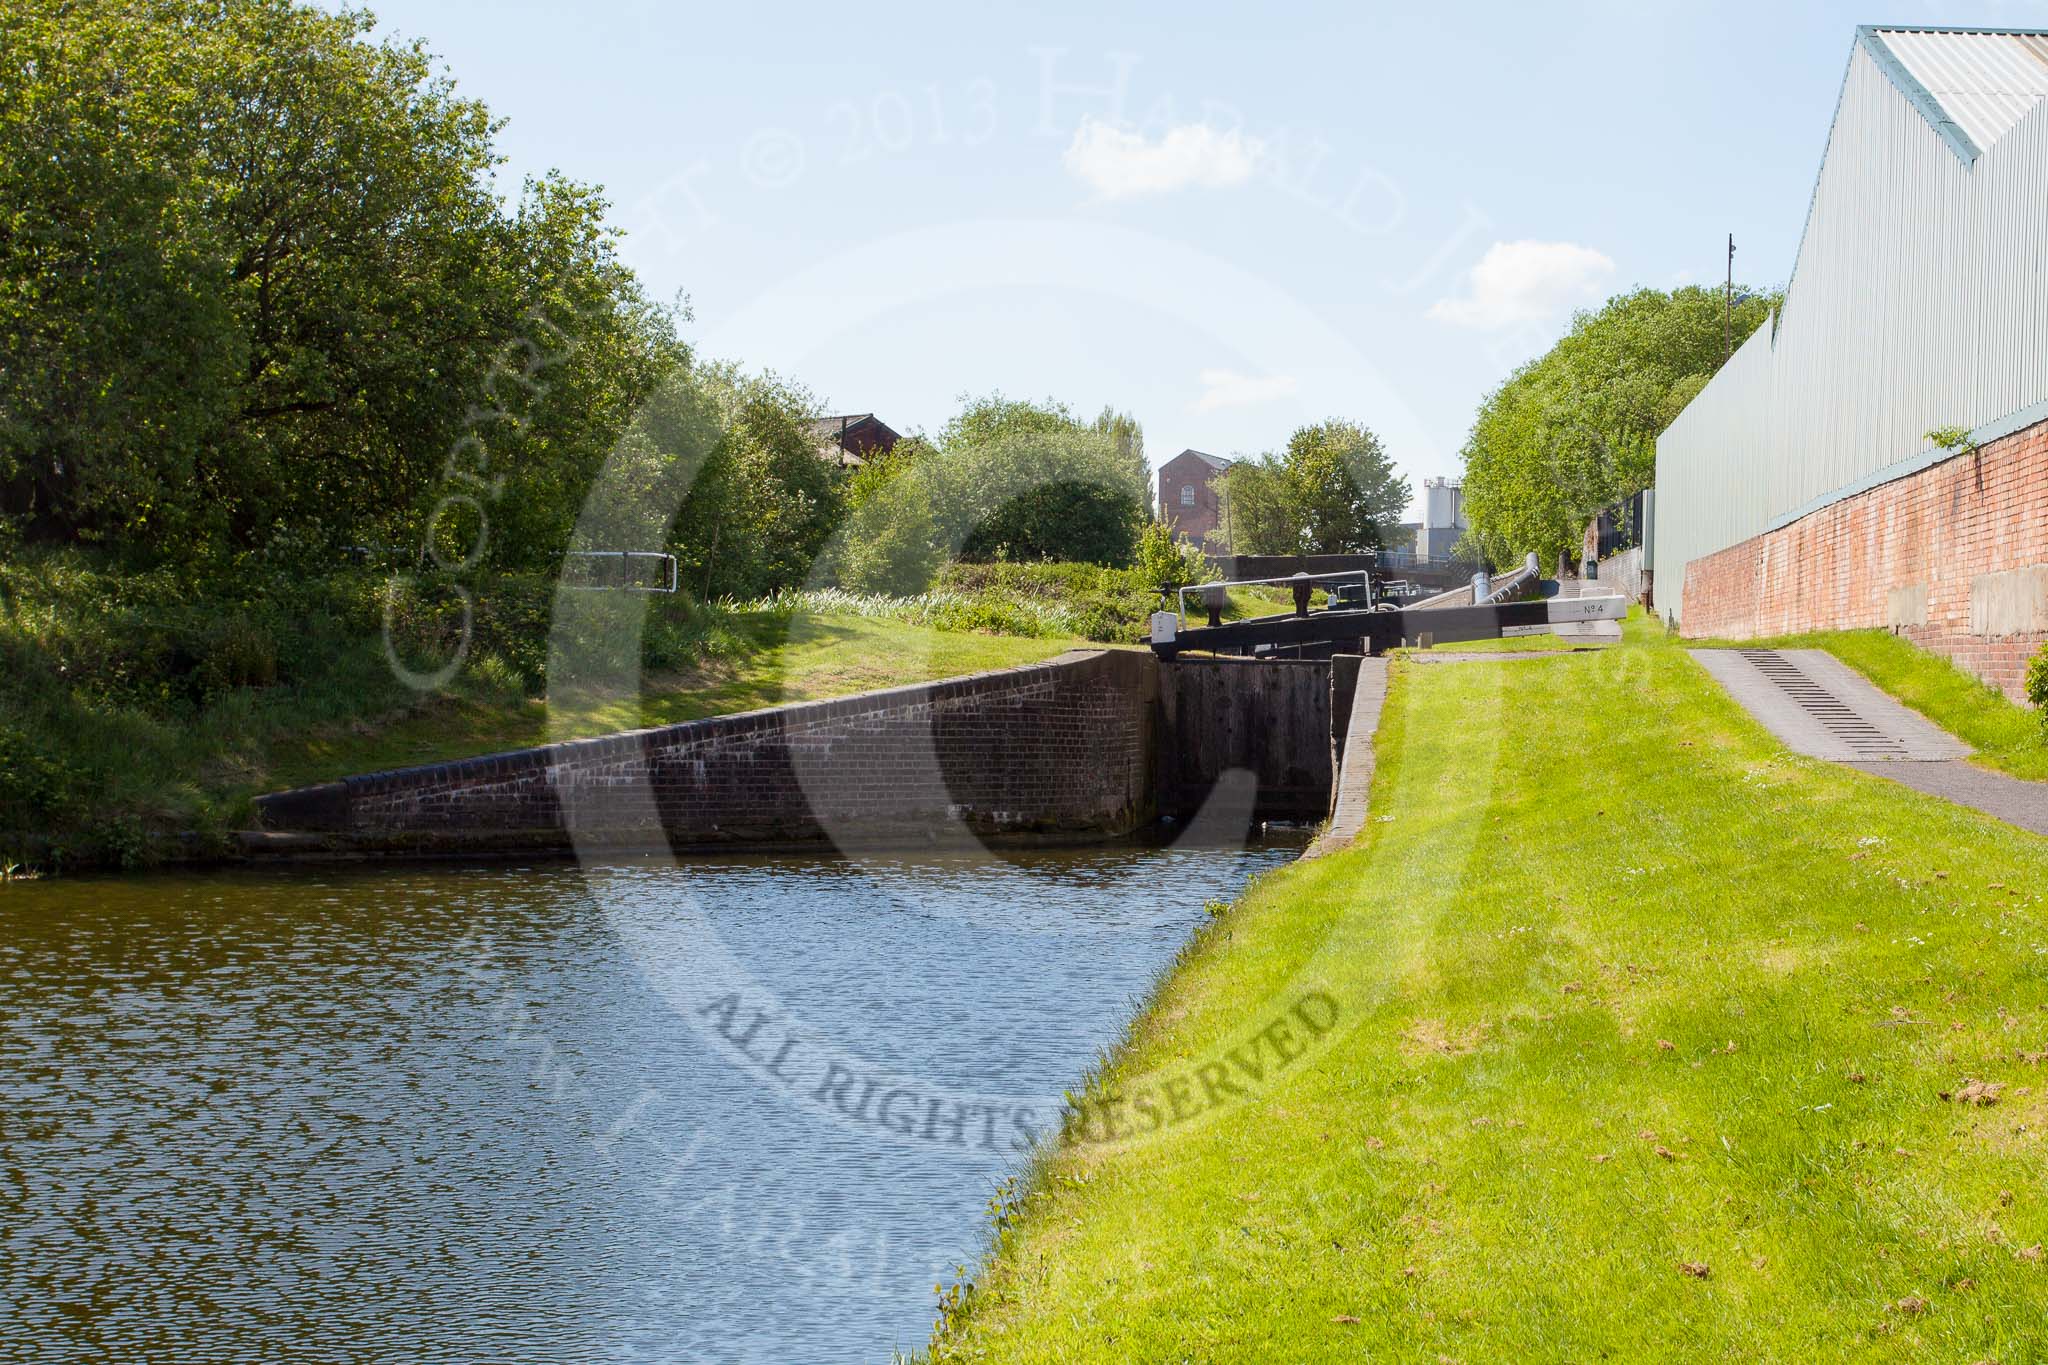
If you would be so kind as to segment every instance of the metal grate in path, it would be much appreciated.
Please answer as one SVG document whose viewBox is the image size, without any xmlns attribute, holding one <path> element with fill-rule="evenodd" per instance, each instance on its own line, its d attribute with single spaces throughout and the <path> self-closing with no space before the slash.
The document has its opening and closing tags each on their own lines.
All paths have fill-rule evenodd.
<svg viewBox="0 0 2048 1365">
<path fill-rule="evenodd" d="M 1822 650 L 1696 649 L 1690 654 L 1787 747 L 1806 756 L 1848 763 L 1885 765 L 1936 762 L 1968 756 L 1970 747 L 1873 686 L 1870 681 Z"/>
<path fill-rule="evenodd" d="M 1742 650 L 1738 653 L 1832 736 L 1847 745 L 1860 758 L 1875 760 L 1906 758 L 1908 750 L 1900 740 L 1872 723 L 1846 702 L 1804 672 L 1792 660 L 1773 650 Z"/>
<path fill-rule="evenodd" d="M 2023 781 L 1961 761 L 1971 753 L 1969 746 L 1886 694 L 1834 657 L 1820 650 L 1695 649 L 1690 656 L 1792 751 L 1842 764 L 1975 809 L 2022 828 L 2048 837 L 2048 783 Z"/>
</svg>

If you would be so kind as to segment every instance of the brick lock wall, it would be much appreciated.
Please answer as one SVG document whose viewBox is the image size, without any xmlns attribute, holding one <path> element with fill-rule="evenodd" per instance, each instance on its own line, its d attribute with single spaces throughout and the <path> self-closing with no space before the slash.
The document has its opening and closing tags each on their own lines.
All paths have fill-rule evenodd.
<svg viewBox="0 0 2048 1365">
<path fill-rule="evenodd" d="M 1986 445 L 1974 456 L 1959 457 L 1832 504 L 1792 524 L 1688 564 L 1679 623 L 1686 636 L 1746 639 L 1816 630 L 1890 628 L 1954 662 L 2021 701 L 2027 666 L 2048 636 L 2048 425 L 2043 422 Z"/>
<path fill-rule="evenodd" d="M 259 817 L 267 829 L 336 832 L 371 842 L 562 844 L 566 827 L 611 843 L 667 841 L 678 848 L 833 840 L 843 843 L 924 841 L 963 828 L 976 834 L 1121 833 L 1145 824 L 1152 816 L 1152 711 L 1157 695 L 1157 665 L 1150 656 L 1128 650 L 1067 655 L 1046 664 L 346 780 L 258 800 Z"/>
</svg>

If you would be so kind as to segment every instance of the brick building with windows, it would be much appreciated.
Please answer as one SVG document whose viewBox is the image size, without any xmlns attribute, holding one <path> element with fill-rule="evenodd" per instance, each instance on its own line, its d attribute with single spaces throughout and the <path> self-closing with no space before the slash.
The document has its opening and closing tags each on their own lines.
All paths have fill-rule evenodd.
<svg viewBox="0 0 2048 1365">
<path fill-rule="evenodd" d="M 1214 483 L 1234 461 L 1188 448 L 1161 466 L 1158 477 L 1158 513 L 1161 520 L 1178 535 L 1183 535 L 1204 549 L 1223 550 L 1219 532 L 1221 517 L 1221 493 Z"/>
</svg>

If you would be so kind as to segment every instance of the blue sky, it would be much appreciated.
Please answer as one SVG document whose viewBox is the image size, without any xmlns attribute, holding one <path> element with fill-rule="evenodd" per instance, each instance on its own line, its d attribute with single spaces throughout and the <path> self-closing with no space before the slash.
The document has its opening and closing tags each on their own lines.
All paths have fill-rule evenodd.
<svg viewBox="0 0 2048 1365">
<path fill-rule="evenodd" d="M 551 168 L 606 186 L 630 261 L 657 296 L 689 295 L 689 337 L 707 352 L 800 379 L 835 410 L 875 411 L 900 430 L 937 429 L 965 392 L 1059 397 L 1086 415 L 1108 403 L 1137 413 L 1155 464 L 1189 445 L 1225 455 L 1276 449 L 1299 423 L 1338 414 L 1372 425 L 1412 478 L 1451 473 L 1478 399 L 1562 331 L 1572 309 L 1628 286 L 1719 281 L 1726 233 L 1738 238 L 1737 280 L 1778 285 L 1788 272 L 1858 22 L 2048 27 L 2048 0 L 1898 6 L 1657 3 L 1246 6 L 624 5 L 575 9 L 510 0 L 393 0 L 377 9 L 384 31 L 426 38 L 468 92 L 509 121 L 499 138 L 510 179 Z"/>
</svg>

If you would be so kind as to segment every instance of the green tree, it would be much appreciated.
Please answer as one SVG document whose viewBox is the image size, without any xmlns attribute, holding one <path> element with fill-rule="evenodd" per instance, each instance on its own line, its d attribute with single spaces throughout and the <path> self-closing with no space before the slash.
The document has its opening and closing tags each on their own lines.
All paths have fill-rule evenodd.
<svg viewBox="0 0 2048 1365">
<path fill-rule="evenodd" d="M 1300 553 L 1302 518 L 1286 469 L 1278 458 L 1268 453 L 1257 458 L 1236 460 L 1218 479 L 1223 534 L 1233 553 L 1260 555 Z"/>
<path fill-rule="evenodd" d="M 924 467 L 944 541 L 960 558 L 1066 561 L 1122 566 L 1130 564 L 1139 530 L 1145 519 L 1143 488 L 1109 437 L 1084 429 L 1026 429 L 986 440 L 952 444 Z"/>
<path fill-rule="evenodd" d="M 1064 403 L 1010 400 L 997 393 L 981 398 L 964 398 L 962 410 L 940 432 L 938 457 L 923 468 L 940 528 L 950 549 L 963 558 L 1074 561 L 1120 566 L 1130 564 L 1148 503 L 1149 473 L 1143 462 L 1141 430 L 1134 419 L 1107 409 L 1092 427 L 1075 419 Z"/>
<path fill-rule="evenodd" d="M 1411 485 L 1396 472 L 1376 435 L 1359 424 L 1334 418 L 1296 430 L 1291 436 L 1283 462 L 1299 524 L 1299 540 L 1305 553 L 1352 553 L 1379 549 L 1411 499 Z"/>
<path fill-rule="evenodd" d="M 921 438 L 911 437 L 899 442 L 885 458 L 870 461 L 853 475 L 847 494 L 848 514 L 842 530 L 836 571 L 840 583 L 857 590 L 907 597 L 926 590 L 945 561 L 945 550 L 926 478 L 916 471 L 935 452 Z"/>
<path fill-rule="evenodd" d="M 1034 478 L 1016 481 L 1011 492 L 979 519 L 960 547 L 960 558 L 974 563 L 995 560 L 1080 562 L 1109 566 L 1127 566 L 1132 559 L 1144 509 L 1109 483 L 1082 478 L 1049 481 Z"/>
<path fill-rule="evenodd" d="M 1295 430 L 1283 454 L 1238 461 L 1222 477 L 1224 532 L 1234 551 L 1241 554 L 1357 553 L 1380 548 L 1411 497 L 1409 485 L 1396 471 L 1377 436 L 1359 423 L 1333 418 Z"/>
<path fill-rule="evenodd" d="M 1118 411 L 1106 405 L 1091 425 L 1092 430 L 1114 441 L 1119 458 L 1138 484 L 1149 491 L 1150 469 L 1145 457 L 1142 426 L 1133 415 Z"/>
<path fill-rule="evenodd" d="M 937 448 L 921 432 L 902 437 L 889 451 L 873 453 L 850 477 L 845 487 L 845 505 L 850 516 L 870 503 L 883 500 L 896 481 L 926 461 L 938 457 Z"/>
<path fill-rule="evenodd" d="M 422 44 L 370 40 L 371 16 L 273 0 L 15 0 L 0 50 L 0 384 L 0 514 L 31 538 L 98 540 L 153 554 L 246 549 L 325 551 L 352 540 L 416 541 L 441 495 L 452 451 L 468 458 L 466 490 L 530 540 L 497 535 L 491 553 L 517 558 L 562 549 L 579 491 L 678 352 L 667 312 L 648 303 L 616 256 L 601 196 L 558 177 L 532 182 L 509 210 L 493 186 L 495 123 L 482 104 L 458 96 Z"/>
<path fill-rule="evenodd" d="M 1644 288 L 1610 299 L 1599 311 L 1577 314 L 1569 332 L 1546 354 L 1520 368 L 1482 402 L 1465 448 L 1464 501 L 1473 526 L 1473 541 L 1499 562 L 1533 550 L 1545 559 L 1576 550 L 1587 522 L 1602 508 L 1649 485 L 1654 478 L 1656 440 L 1724 362 L 1721 290 L 1689 287 L 1669 293 Z M 1769 320 L 1782 295 L 1743 291 L 1733 313 L 1736 335 L 1745 337 Z"/>
<path fill-rule="evenodd" d="M 616 253 L 616 234 L 602 221 L 607 205 L 594 191 L 555 176 L 528 183 L 515 217 L 524 246 L 515 297 L 527 301 L 519 330 L 492 349 L 479 386 L 484 403 L 466 406 L 461 429 L 414 506 L 427 505 L 445 492 L 449 468 L 465 466 L 464 452 L 489 462 L 492 485 L 482 488 L 493 519 L 503 527 L 489 542 L 492 561 L 503 566 L 544 570 L 558 563 L 588 490 L 619 437 L 670 377 L 687 369 L 692 358 L 673 333 L 678 312 L 649 303 Z M 659 535 L 618 549 L 653 548 L 661 543 Z M 399 534 L 409 536 L 416 513 L 398 522 Z"/>
<path fill-rule="evenodd" d="M 1084 429 L 1065 404 L 1049 398 L 1041 402 L 1008 399 L 998 391 L 979 397 L 961 394 L 961 410 L 942 428 L 936 445 L 947 452 L 988 444 L 1007 437 L 1080 431 Z"/>
<path fill-rule="evenodd" d="M 688 486 L 668 535 L 683 583 L 704 597 L 750 597 L 807 582 L 845 512 L 845 475 L 819 455 L 810 425 L 818 406 L 809 392 L 771 375 L 748 376 L 729 364 L 708 364 L 670 380 L 672 387 L 694 389 L 718 416 L 716 440 L 688 476 Z"/>
<path fill-rule="evenodd" d="M 943 427 L 936 445 L 909 437 L 885 460 L 856 476 L 848 495 L 850 514 L 830 557 L 842 583 L 852 587 L 901 593 L 923 589 L 946 560 L 1078 561 L 1118 567 L 1130 565 L 1145 516 L 1146 471 L 1133 465 L 1132 453 L 1141 453 L 1134 421 L 1104 421 L 1105 431 L 1077 422 L 1062 404 L 1012 401 L 996 396 L 963 400 L 963 410 Z"/>
</svg>

